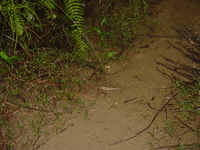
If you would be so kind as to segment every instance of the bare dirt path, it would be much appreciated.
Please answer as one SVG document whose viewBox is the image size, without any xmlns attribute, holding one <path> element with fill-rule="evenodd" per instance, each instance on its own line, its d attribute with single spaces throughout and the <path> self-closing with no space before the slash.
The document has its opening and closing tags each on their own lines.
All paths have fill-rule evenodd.
<svg viewBox="0 0 200 150">
<path fill-rule="evenodd" d="M 182 134 L 187 129 L 183 127 L 178 135 L 171 136 L 164 133 L 164 120 L 169 117 L 170 112 L 161 108 L 174 96 L 171 93 L 175 94 L 170 77 L 175 76 L 181 79 L 188 79 L 180 74 L 183 73 L 188 74 L 190 70 L 181 69 L 182 64 L 193 70 L 198 67 L 198 60 L 195 61 L 189 58 L 190 54 L 186 52 L 182 46 L 185 42 L 188 45 L 194 43 L 187 33 L 192 30 L 195 34 L 200 36 L 200 1 L 196 0 L 157 0 L 157 3 L 150 5 L 149 10 L 154 13 L 149 19 L 153 20 L 156 24 L 156 28 L 152 27 L 151 31 L 147 31 L 147 29 L 143 28 L 144 31 L 135 42 L 135 47 L 127 50 L 129 55 L 125 54 L 126 58 L 122 59 L 110 64 L 111 68 L 107 72 L 106 78 L 107 82 L 103 83 L 100 87 L 95 87 L 86 95 L 80 97 L 87 100 L 95 101 L 96 104 L 88 108 L 88 114 L 87 118 L 83 116 L 76 115 L 68 121 L 68 127 L 62 132 L 50 139 L 42 146 L 37 150 L 146 150 L 155 148 L 170 149 L 174 149 L 173 145 L 180 143 L 200 143 L 199 138 L 191 134 Z M 156 134 L 156 140 L 146 132 L 155 132 L 160 132 Z M 102 86 L 116 88 L 120 89 L 110 89 L 102 88 Z M 96 95 L 97 91 L 99 92 L 97 98 Z M 180 33 L 187 34 L 181 36 Z M 149 126 L 146 130 L 143 129 Z"/>
</svg>

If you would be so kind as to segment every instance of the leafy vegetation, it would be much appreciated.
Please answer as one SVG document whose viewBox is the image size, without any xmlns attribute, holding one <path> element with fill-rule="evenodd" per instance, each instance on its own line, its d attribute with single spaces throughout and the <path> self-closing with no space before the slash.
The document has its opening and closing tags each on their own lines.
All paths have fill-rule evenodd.
<svg viewBox="0 0 200 150">
<path fill-rule="evenodd" d="M 199 95 L 200 87 L 200 78 L 198 77 L 197 76 L 196 82 L 191 84 L 192 85 L 188 85 L 182 81 L 176 81 L 177 86 L 177 90 L 179 91 L 181 99 L 179 104 L 182 115 L 186 117 L 186 118 L 190 120 L 190 119 L 194 114 L 199 115 L 200 115 L 200 99 Z"/>
<path fill-rule="evenodd" d="M 4 150 L 36 148 L 40 146 L 37 142 L 40 136 L 48 136 L 61 131 L 66 120 L 72 112 L 85 112 L 85 106 L 93 104 L 93 102 L 86 102 L 79 99 L 77 95 L 82 89 L 87 90 L 87 85 L 92 83 L 91 79 L 100 69 L 94 65 L 100 63 L 102 65 L 117 57 L 118 51 L 112 50 L 98 51 L 92 46 L 95 44 L 90 42 L 90 37 L 98 39 L 97 43 L 101 50 L 107 47 L 117 47 L 116 40 L 120 38 L 120 42 L 127 41 L 137 34 L 135 26 L 141 17 L 146 16 L 145 11 L 147 4 L 143 5 L 145 1 L 130 1 L 129 6 L 129 16 L 125 16 L 124 14 L 120 14 L 120 19 L 117 15 L 117 10 L 111 14 L 105 11 L 101 21 L 99 22 L 99 26 L 93 26 L 85 25 L 84 10 L 80 0 L 62 0 L 58 1 L 50 0 L 28 0 L 24 1 L 6 0 L 0 1 L 0 36 L 1 40 L 0 45 L 0 61 L 1 65 L 0 72 L 1 76 L 0 81 L 0 138 L 0 149 Z M 122 23 L 118 20 L 124 18 Z M 136 6 L 138 11 L 133 11 Z M 124 42 L 125 46 L 130 42 Z M 111 42 L 111 38 L 116 39 Z"/>
<path fill-rule="evenodd" d="M 42 134 L 52 134 L 52 132 L 58 131 L 61 127 L 67 115 L 74 111 L 81 111 L 85 104 L 79 100 L 75 93 L 75 89 L 80 88 L 84 85 L 86 86 L 88 81 L 84 80 L 87 78 L 87 74 L 83 74 L 79 75 L 79 71 L 84 70 L 80 66 L 74 67 L 76 66 L 71 67 L 68 63 L 64 64 L 63 61 L 68 62 L 67 55 L 62 52 L 50 51 L 48 53 L 44 53 L 45 49 L 41 49 L 41 50 L 32 54 L 34 60 L 30 61 L 19 61 L 14 64 L 21 67 L 17 68 L 14 67 L 10 69 L 8 66 L 0 69 L 2 79 L 1 80 L 1 89 L 0 87 L 1 95 L 1 106 L 0 110 L 1 118 L 0 116 L 1 124 L 0 128 L 1 130 L 1 136 L 4 140 L 1 140 L 1 149 L 5 149 L 6 146 L 9 149 L 13 149 L 16 143 L 18 145 L 17 141 L 21 141 L 21 135 L 31 132 L 35 133 L 33 139 L 29 141 L 31 142 Z M 22 148 L 25 144 L 26 146 L 31 145 L 25 149 L 30 149 L 32 145 L 29 143 L 22 143 Z M 44 131 L 43 125 L 49 126 L 53 123 L 53 127 L 46 127 Z M 55 56 L 57 58 L 55 61 Z"/>
<path fill-rule="evenodd" d="M 34 46 L 35 48 L 39 45 L 35 42 L 38 40 L 40 41 L 47 42 L 42 40 L 45 35 L 41 35 L 43 31 L 44 27 L 43 21 L 48 22 L 48 25 L 51 25 L 51 28 L 55 28 L 55 24 L 58 19 L 62 19 L 58 16 L 64 15 L 65 17 L 64 21 L 68 21 L 71 25 L 67 27 L 70 27 L 71 29 L 67 31 L 73 35 L 74 42 L 74 51 L 76 55 L 82 57 L 88 53 L 88 47 L 84 40 L 83 30 L 84 26 L 83 9 L 80 0 L 64 0 L 63 2 L 65 7 L 63 8 L 58 5 L 54 0 L 50 0 L 28 1 L 17 2 L 13 0 L 4 0 L 0 2 L 1 21 L 2 19 L 1 26 L 2 24 L 1 33 L 1 37 L 2 41 L 0 46 L 7 54 L 12 55 L 15 53 L 19 53 L 21 49 L 25 51 L 27 55 L 31 58 L 30 51 L 29 49 Z M 10 63 L 10 59 L 5 59 L 5 55 L 1 54 L 0 57 L 9 63 Z M 70 37 L 68 35 L 64 37 L 66 41 L 66 39 Z M 62 13 L 57 15 L 59 9 Z M 45 45 L 48 45 L 52 42 L 49 42 Z M 11 51 L 7 50 L 10 49 Z M 45 13 L 45 15 L 42 14 Z"/>
</svg>

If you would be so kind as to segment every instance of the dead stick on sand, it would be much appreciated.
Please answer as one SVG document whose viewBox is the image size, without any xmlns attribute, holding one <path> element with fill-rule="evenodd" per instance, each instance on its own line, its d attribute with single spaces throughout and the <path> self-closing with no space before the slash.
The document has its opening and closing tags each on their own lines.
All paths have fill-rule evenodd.
<svg viewBox="0 0 200 150">
<path fill-rule="evenodd" d="M 167 95 L 166 96 L 166 97 L 170 95 L 171 93 L 173 97 L 168 100 L 161 108 L 156 114 L 153 118 L 149 125 L 145 128 L 137 133 L 135 133 L 137 134 L 133 136 L 123 140 L 119 139 L 121 140 L 114 143 L 110 144 L 109 145 L 109 146 L 119 144 L 123 142 L 128 141 L 136 137 L 140 134 L 146 130 L 152 125 L 156 118 L 159 114 L 169 103 L 172 99 L 175 99 L 173 98 L 179 94 L 177 93 L 174 95 L 172 92 Z"/>
</svg>

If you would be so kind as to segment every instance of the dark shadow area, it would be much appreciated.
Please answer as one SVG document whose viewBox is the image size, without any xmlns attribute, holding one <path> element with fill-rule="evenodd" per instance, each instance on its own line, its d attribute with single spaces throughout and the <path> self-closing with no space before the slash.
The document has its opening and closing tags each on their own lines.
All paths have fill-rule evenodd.
<svg viewBox="0 0 200 150">
<path fill-rule="evenodd" d="M 197 64 L 199 64 L 200 62 L 200 36 L 196 35 L 192 30 L 189 30 L 185 25 L 184 27 L 183 25 L 182 30 L 178 30 L 174 29 L 172 30 L 175 30 L 180 38 L 180 41 L 178 46 L 168 41 L 166 42 L 175 49 L 179 51 L 183 57 L 185 57 L 189 59 L 193 62 Z M 168 63 L 169 64 L 164 64 L 160 62 L 158 62 L 156 63 L 170 70 L 179 75 L 189 80 L 186 82 L 191 84 L 191 83 L 195 82 L 200 73 L 200 69 L 199 71 L 198 67 L 195 67 L 180 63 L 181 62 L 175 61 L 173 60 L 164 56 L 162 56 Z M 157 71 L 159 71 L 163 74 L 170 78 L 172 81 L 179 80 L 174 74 L 168 74 L 160 70 Z"/>
<path fill-rule="evenodd" d="M 188 58 L 194 62 L 196 63 L 200 63 L 200 35 L 196 35 L 193 31 L 189 29 L 185 26 L 184 27 L 183 25 L 182 30 L 178 30 L 174 29 L 182 39 L 180 41 L 180 46 L 182 46 L 182 48 L 180 48 L 168 42 L 169 44 L 170 45 L 176 49 L 180 52 L 181 52 L 182 55 Z"/>
<path fill-rule="evenodd" d="M 162 56 L 165 60 L 169 62 L 170 64 L 167 65 L 159 62 L 156 63 L 178 74 L 184 77 L 193 82 L 193 81 L 197 81 L 195 79 L 199 73 L 199 70 L 190 66 L 176 62 L 170 59 L 163 56 Z M 161 72 L 164 75 L 170 78 L 172 81 L 177 80 L 179 79 L 173 74 L 168 74 L 160 70 L 157 71 Z"/>
</svg>

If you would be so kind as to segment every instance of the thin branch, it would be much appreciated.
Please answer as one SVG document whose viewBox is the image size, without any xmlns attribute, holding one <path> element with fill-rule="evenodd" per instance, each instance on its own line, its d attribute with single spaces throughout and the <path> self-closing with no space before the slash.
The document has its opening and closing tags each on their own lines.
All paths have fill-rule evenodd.
<svg viewBox="0 0 200 150">
<path fill-rule="evenodd" d="M 180 144 L 178 145 L 165 146 L 154 148 L 155 149 L 165 149 L 168 148 L 166 149 L 170 148 L 179 147 L 180 145 Z M 195 146 L 199 147 L 200 145 L 199 143 L 193 143 L 191 144 L 183 144 L 184 146 Z M 181 145 L 182 145 L 182 144 L 181 144 Z"/>
<path fill-rule="evenodd" d="M 119 144 L 123 142 L 128 141 L 136 137 L 149 128 L 153 123 L 159 114 L 169 103 L 172 99 L 175 99 L 173 98 L 179 94 L 177 92 L 174 96 L 172 92 L 170 93 L 170 94 L 166 95 L 169 96 L 171 94 L 172 94 L 173 97 L 168 100 L 161 108 L 156 114 L 153 118 L 148 126 L 142 130 L 137 133 L 136 134 L 136 135 L 130 137 L 123 140 L 119 139 L 121 140 L 114 143 L 108 145 L 111 145 L 109 146 Z"/>
</svg>

